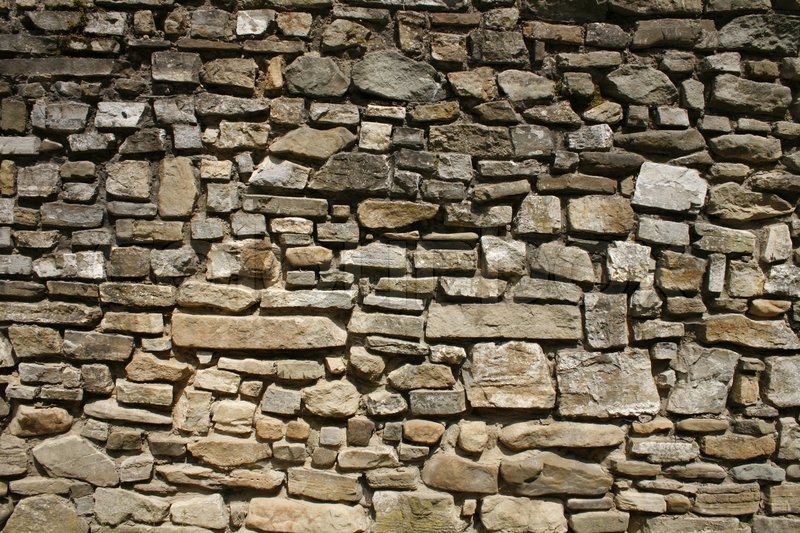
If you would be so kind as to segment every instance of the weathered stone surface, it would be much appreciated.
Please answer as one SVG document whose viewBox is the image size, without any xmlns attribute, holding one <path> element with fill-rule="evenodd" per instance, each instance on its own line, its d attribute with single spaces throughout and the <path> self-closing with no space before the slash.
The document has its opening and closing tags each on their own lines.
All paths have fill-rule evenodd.
<svg viewBox="0 0 800 533">
<path fill-rule="evenodd" d="M 795 333 L 782 321 L 755 321 L 740 315 L 728 314 L 707 317 L 701 328 L 701 338 L 707 343 L 724 343 L 747 347 L 778 350 L 793 350 L 800 349 L 800 341 Z"/>
<path fill-rule="evenodd" d="M 740 222 L 764 219 L 779 216 L 792 212 L 794 208 L 791 204 L 776 195 L 751 191 L 735 183 L 727 183 L 711 188 L 707 212 L 723 220 Z"/>
<path fill-rule="evenodd" d="M 172 423 L 171 417 L 143 409 L 124 407 L 117 404 L 116 400 L 112 399 L 98 400 L 85 404 L 84 411 L 86 415 L 104 420 L 121 421 L 136 423 L 159 425 L 168 425 Z"/>
<path fill-rule="evenodd" d="M 187 449 L 192 456 L 202 462 L 213 466 L 230 468 L 255 463 L 271 456 L 270 448 L 268 444 L 245 439 L 212 437 L 187 444 Z"/>
<path fill-rule="evenodd" d="M 197 348 L 254 350 L 285 349 L 291 350 L 335 347 L 344 345 L 346 335 L 343 329 L 329 319 L 314 317 L 232 317 L 197 315 L 175 313 L 172 318 L 173 340 L 176 345 Z"/>
<path fill-rule="evenodd" d="M 666 408 L 671 412 L 682 414 L 722 413 L 727 403 L 727 395 L 732 383 L 739 354 L 730 350 L 715 348 L 705 348 L 695 344 L 682 344 L 675 360 L 670 364 L 678 375 L 676 385 L 671 389 Z"/>
<path fill-rule="evenodd" d="M 783 55 L 795 54 L 800 44 L 800 38 L 793 30 L 800 20 L 795 16 L 769 13 L 771 14 L 755 14 L 738 17 L 722 27 L 719 33 L 721 47 L 728 49 L 735 49 L 769 54 L 776 53 Z"/>
<path fill-rule="evenodd" d="M 44 324 L 82 326 L 97 324 L 102 316 L 99 308 L 78 304 L 62 302 L 42 302 L 36 303 L 4 302 L 3 306 L 0 306 L 0 321 L 33 324 Z"/>
<path fill-rule="evenodd" d="M 539 344 L 522 342 L 511 342 L 503 344 L 479 343 L 472 348 L 469 366 L 465 368 L 464 379 L 467 397 L 472 407 L 511 408 L 550 408 L 554 406 L 556 397 L 554 382 L 550 365 Z"/>
<path fill-rule="evenodd" d="M 660 405 L 659 396 L 654 382 L 647 352 L 639 349 L 627 349 L 623 352 L 611 353 L 603 353 L 562 351 L 556 357 L 556 367 L 559 395 L 559 412 L 565 416 L 590 416 L 598 418 L 606 418 L 658 412 Z"/>
<path fill-rule="evenodd" d="M 478 157 L 497 158 L 512 156 L 514 150 L 508 128 L 493 126 L 486 126 L 478 124 L 453 124 L 455 125 L 431 126 L 429 141 L 431 149 L 435 151 L 468 153 Z"/>
<path fill-rule="evenodd" d="M 478 304 L 444 305 L 435 303 L 430 306 L 426 330 L 426 338 L 433 339 L 461 338 L 466 339 L 492 339 L 503 338 L 539 340 L 552 339 L 568 340 L 581 338 L 582 328 L 580 311 L 577 307 L 565 305 L 534 305 L 503 303 L 499 304 Z"/>
<path fill-rule="evenodd" d="M 616 348 L 623 347 L 628 344 L 627 317 L 627 298 L 624 294 L 588 293 L 584 295 L 584 309 L 586 340 L 589 347 L 597 349 Z"/>
<path fill-rule="evenodd" d="M 495 494 L 498 490 L 498 465 L 481 464 L 458 456 L 440 454 L 434 456 L 426 462 L 422 472 L 422 480 L 429 487 L 458 492 L 465 492 L 485 494 Z"/>
<path fill-rule="evenodd" d="M 31 533 L 48 530 L 57 524 L 58 530 L 67 533 L 87 533 L 88 525 L 78 514 L 75 508 L 67 499 L 51 494 L 42 494 L 20 500 L 5 525 L 4 531 L 11 533 Z"/>
<path fill-rule="evenodd" d="M 241 312 L 251 307 L 260 299 L 257 292 L 244 286 L 230 285 L 222 285 L 192 281 L 188 281 L 181 285 L 177 295 L 177 304 L 182 307 L 193 308 L 205 308 L 231 312 Z"/>
<path fill-rule="evenodd" d="M 791 357 L 767 357 L 765 360 L 768 378 L 765 394 L 770 403 L 782 408 L 800 405 L 800 381 L 798 371 L 800 368 L 800 356 L 795 356 Z"/>
<path fill-rule="evenodd" d="M 759 509 L 761 498 L 758 483 L 744 484 L 701 485 L 698 491 L 693 508 L 696 513 L 708 516 L 750 515 Z"/>
<path fill-rule="evenodd" d="M 500 435 L 500 443 L 515 451 L 547 447 L 583 448 L 590 447 L 615 447 L 624 441 L 624 432 L 618 426 L 575 422 L 552 422 L 548 424 L 541 424 L 533 422 L 521 422 L 504 427 Z"/>
<path fill-rule="evenodd" d="M 666 74 L 651 67 L 632 65 L 625 65 L 608 74 L 605 80 L 606 84 L 605 88 L 609 95 L 620 100 L 634 104 L 655 105 L 668 104 L 676 99 L 678 92 Z"/>
<path fill-rule="evenodd" d="M 772 83 L 766 83 L 747 80 L 728 74 L 724 74 L 717 77 L 714 81 L 710 103 L 711 106 L 721 110 L 734 112 L 746 109 L 748 113 L 757 114 L 783 116 L 791 101 L 791 91 L 786 87 Z"/>
<path fill-rule="evenodd" d="M 354 65 L 352 73 L 352 80 L 355 87 L 363 92 L 390 100 L 421 101 L 436 101 L 445 98 L 445 92 L 441 84 L 437 79 L 437 72 L 430 65 L 412 60 L 397 51 L 384 50 L 366 54 L 363 59 Z"/>
<path fill-rule="evenodd" d="M 692 128 L 683 130 L 654 130 L 626 133 L 614 133 L 614 145 L 637 152 L 659 154 L 684 154 L 693 152 L 703 149 L 706 145 L 704 138 L 698 130 Z"/>
<path fill-rule="evenodd" d="M 333 155 L 352 145 L 357 139 L 347 128 L 339 127 L 328 130 L 315 129 L 307 126 L 302 126 L 284 135 L 271 143 L 269 147 L 270 153 L 285 156 L 290 156 L 317 161 L 324 161 Z"/>
<path fill-rule="evenodd" d="M 459 512 L 453 501 L 453 497 L 446 493 L 423 490 L 417 490 L 408 492 L 376 491 L 373 496 L 373 505 L 376 514 L 373 528 L 376 533 L 392 533 L 396 531 L 435 531 L 445 533 L 454 533 L 463 529 L 463 523 L 459 517 Z"/>
<path fill-rule="evenodd" d="M 320 170 L 316 172 L 309 182 L 309 189 L 326 192 L 356 192 L 362 194 L 377 194 L 386 192 L 389 187 L 390 168 L 388 158 L 382 155 L 363 153 L 343 153 L 332 156 Z"/>
<path fill-rule="evenodd" d="M 306 408 L 314 415 L 331 418 L 346 418 L 354 415 L 359 406 L 361 396 L 356 387 L 346 380 L 338 380 L 340 381 L 322 382 L 303 390 L 303 401 Z"/>
<path fill-rule="evenodd" d="M 567 531 L 567 523 L 563 507 L 560 503 L 497 495 L 484 498 L 481 503 L 481 522 L 488 532 L 509 532 L 519 533 L 532 532 L 563 533 Z"/>
<path fill-rule="evenodd" d="M 68 477 L 86 481 L 94 485 L 103 487 L 116 485 L 120 480 L 113 460 L 98 450 L 87 440 L 74 435 L 70 435 L 56 439 L 49 439 L 33 448 L 32 452 L 34 457 L 51 475 Z"/>
<path fill-rule="evenodd" d="M 635 225 L 635 219 L 630 200 L 619 196 L 591 195 L 568 201 L 567 214 L 570 227 L 573 231 L 585 233 L 604 235 L 625 235 L 632 231 Z"/>
<path fill-rule="evenodd" d="M 554 453 L 531 450 L 503 458 L 500 465 L 500 473 L 504 482 L 509 485 L 513 493 L 530 497 L 554 494 L 563 494 L 587 496 L 605 494 L 611 486 L 612 476 L 600 466 L 564 458 Z"/>
<path fill-rule="evenodd" d="M 254 498 L 250 500 L 245 524 L 246 527 L 265 532 L 285 532 L 298 533 L 323 530 L 339 533 L 361 533 L 367 531 L 369 524 L 367 510 L 361 507 L 341 504 L 314 503 L 283 498 Z"/>
<path fill-rule="evenodd" d="M 167 517 L 170 505 L 168 501 L 162 498 L 147 496 L 129 490 L 110 488 L 98 488 L 94 494 L 97 520 L 101 523 L 115 526 L 129 520 L 152 524 L 158 524 Z"/>
<path fill-rule="evenodd" d="M 591 259 L 588 253 L 580 248 L 571 246 L 564 246 L 561 242 L 553 241 L 541 245 L 528 255 L 531 270 L 581 283 L 595 282 L 595 274 Z"/>
<path fill-rule="evenodd" d="M 343 73 L 332 59 L 328 57 L 321 57 L 310 55 L 304 55 L 289 64 L 284 71 L 287 85 L 290 91 L 312 97 L 338 97 L 347 92 L 350 82 L 349 78 Z"/>
<path fill-rule="evenodd" d="M 776 161 L 782 156 L 780 140 L 774 138 L 770 138 L 749 134 L 730 134 L 716 137 L 710 140 L 709 146 L 714 153 L 723 158 L 732 160 L 758 164 L 768 163 Z"/>
<path fill-rule="evenodd" d="M 707 188 L 707 184 L 697 171 L 690 168 L 645 162 L 641 167 L 636 183 L 632 205 L 661 210 L 690 212 L 695 213 L 704 205 Z"/>
<path fill-rule="evenodd" d="M 381 228 L 394 229 L 434 218 L 439 209 L 438 205 L 422 202 L 413 202 L 398 200 L 367 200 L 359 204 L 357 214 L 360 224 L 368 229 Z"/>
<path fill-rule="evenodd" d="M 21 405 L 17 409 L 16 413 L 9 425 L 9 429 L 13 435 L 20 437 L 26 437 L 39 436 L 63 433 L 69 430 L 72 425 L 73 418 L 66 410 L 57 407 L 41 408 L 38 409 L 31 406 Z"/>
</svg>

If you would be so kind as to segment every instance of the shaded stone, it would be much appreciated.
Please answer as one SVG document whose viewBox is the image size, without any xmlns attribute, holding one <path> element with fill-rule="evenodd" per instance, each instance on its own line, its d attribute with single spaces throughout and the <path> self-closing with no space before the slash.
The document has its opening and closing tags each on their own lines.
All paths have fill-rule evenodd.
<svg viewBox="0 0 800 533">
<path fill-rule="evenodd" d="M 781 408 L 800 406 L 800 360 L 800 356 L 794 356 L 792 357 L 768 357 L 765 359 L 767 374 L 767 385 L 764 394 L 769 402 Z"/>
<path fill-rule="evenodd" d="M 605 418 L 643 414 L 656 414 L 660 408 L 660 400 L 652 375 L 648 352 L 638 349 L 627 349 L 622 352 L 610 353 L 574 352 L 564 351 L 557 354 L 556 367 L 559 395 L 559 412 L 565 416 L 590 416 L 598 418 Z"/>
<path fill-rule="evenodd" d="M 445 90 L 437 79 L 438 75 L 435 69 L 426 63 L 415 61 L 394 50 L 383 50 L 366 54 L 363 59 L 355 64 L 352 71 L 352 80 L 355 87 L 363 92 L 390 100 L 421 101 L 436 101 L 445 98 Z"/>
<path fill-rule="evenodd" d="M 105 420 L 122 421 L 136 423 L 159 425 L 170 425 L 172 422 L 172 417 L 143 409 L 125 407 L 118 405 L 115 399 L 108 399 L 104 400 L 98 400 L 84 404 L 84 413 L 85 415 Z"/>
<path fill-rule="evenodd" d="M 213 437 L 191 442 L 187 445 L 188 452 L 201 462 L 214 466 L 223 467 L 232 467 L 251 464 L 267 458 L 272 455 L 269 445 L 251 440 L 232 438 Z"/>
<path fill-rule="evenodd" d="M 170 506 L 168 501 L 164 499 L 140 494 L 129 490 L 110 488 L 99 488 L 94 492 L 95 506 L 95 512 L 97 519 L 100 523 L 115 526 L 129 520 L 146 523 L 156 524 L 167 518 Z"/>
<path fill-rule="evenodd" d="M 486 126 L 478 124 L 452 124 L 454 125 L 431 126 L 429 140 L 431 150 L 443 152 L 454 152 L 467 153 L 477 157 L 497 158 L 510 157 L 513 152 L 510 132 L 508 128 L 496 126 Z"/>
<path fill-rule="evenodd" d="M 70 435 L 56 439 L 47 440 L 32 449 L 32 453 L 36 460 L 53 476 L 60 476 L 84 480 L 96 486 L 113 486 L 119 482 L 119 477 L 113 460 L 98 450 L 87 440 L 74 435 Z"/>
<path fill-rule="evenodd" d="M 755 14 L 738 17 L 725 25 L 719 30 L 720 45 L 725 49 L 743 50 L 767 54 L 792 55 L 797 53 L 800 42 L 800 38 L 795 30 L 800 21 L 800 17 L 781 14 L 770 13 L 768 14 Z"/>
<path fill-rule="evenodd" d="M 57 524 L 58 530 L 65 533 L 84 533 L 88 532 L 88 526 L 84 520 L 80 518 L 75 508 L 68 500 L 52 494 L 43 494 L 20 500 L 5 525 L 4 531 L 11 533 L 36 533 L 49 530 Z"/>
<path fill-rule="evenodd" d="M 495 494 L 498 490 L 498 465 L 481 464 L 455 455 L 438 454 L 429 459 L 422 470 L 422 480 L 427 486 L 449 491 L 485 494 Z"/>
<path fill-rule="evenodd" d="M 622 101 L 635 104 L 650 105 L 656 105 L 669 104 L 677 98 L 678 92 L 675 86 L 664 73 L 651 67 L 635 65 L 625 65 L 608 74 L 605 79 L 605 90 L 613 97 Z"/>
<path fill-rule="evenodd" d="M 710 147 L 713 152 L 722 158 L 759 164 L 777 161 L 782 155 L 780 140 L 749 134 L 730 134 L 716 137 L 710 140 Z"/>
<path fill-rule="evenodd" d="M 610 489 L 613 478 L 602 466 L 564 458 L 554 453 L 531 450 L 503 458 L 500 465 L 500 473 L 504 482 L 509 485 L 513 493 L 530 497 L 553 494 L 563 494 L 589 496 L 594 495 L 599 496 L 604 494 Z"/>
<path fill-rule="evenodd" d="M 388 192 L 390 171 L 389 161 L 386 156 L 359 152 L 360 153 L 345 153 L 333 155 L 320 170 L 315 173 L 309 182 L 308 189 L 326 192 L 356 192 L 364 194 L 378 194 Z"/>
<path fill-rule="evenodd" d="M 288 89 L 292 92 L 301 94 L 311 97 L 323 98 L 340 96 L 347 92 L 350 82 L 349 78 L 342 72 L 330 57 L 322 57 L 311 55 L 303 55 L 292 62 L 283 70 Z"/>
<path fill-rule="evenodd" d="M 729 112 L 738 112 L 745 109 L 748 113 L 779 116 L 783 116 L 791 102 L 791 91 L 786 87 L 777 84 L 752 81 L 728 74 L 724 74 L 715 78 L 711 95 L 710 106 Z"/>
<path fill-rule="evenodd" d="M 686 154 L 703 149 L 706 145 L 704 137 L 697 129 L 689 129 L 679 130 L 652 130 L 628 133 L 614 133 L 614 145 L 637 152 L 661 154 Z"/>
</svg>

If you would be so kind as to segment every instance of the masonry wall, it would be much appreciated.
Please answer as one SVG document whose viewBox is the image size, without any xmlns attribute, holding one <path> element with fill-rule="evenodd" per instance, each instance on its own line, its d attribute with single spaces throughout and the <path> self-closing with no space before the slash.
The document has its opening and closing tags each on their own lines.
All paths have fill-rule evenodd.
<svg viewBox="0 0 800 533">
<path fill-rule="evenodd" d="M 169 0 L 2 0 L 0 21 L 0 522 L 6 532 L 505 532 L 800 532 L 800 275 L 796 207 L 800 191 L 800 3 L 796 0 L 248 0 L 177 4 Z"/>
</svg>

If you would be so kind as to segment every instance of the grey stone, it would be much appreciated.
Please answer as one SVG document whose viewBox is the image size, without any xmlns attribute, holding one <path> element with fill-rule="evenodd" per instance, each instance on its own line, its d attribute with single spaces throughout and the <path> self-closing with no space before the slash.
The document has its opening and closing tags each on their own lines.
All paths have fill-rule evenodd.
<svg viewBox="0 0 800 533">
<path fill-rule="evenodd" d="M 51 494 L 43 494 L 20 500 L 5 525 L 4 531 L 11 533 L 30 533 L 47 530 L 57 524 L 58 530 L 67 533 L 87 533 L 88 525 L 78 514 L 75 508 L 67 499 Z"/>
<path fill-rule="evenodd" d="M 794 30 L 800 21 L 800 17 L 773 13 L 766 14 L 754 14 L 737 17 L 722 27 L 719 33 L 721 47 L 725 49 L 744 50 L 758 53 L 788 55 L 796 54 L 800 43 L 800 38 Z"/>
<path fill-rule="evenodd" d="M 113 486 L 119 482 L 119 477 L 113 460 L 98 450 L 87 440 L 77 436 L 72 435 L 54 439 L 47 440 L 33 449 L 33 455 L 36 459 L 51 475 L 69 477 L 83 480 L 97 486 Z"/>
<path fill-rule="evenodd" d="M 564 351 L 559 353 L 556 359 L 556 367 L 559 395 L 559 411 L 563 416 L 574 417 L 589 416 L 600 418 L 641 414 L 656 414 L 660 407 L 660 399 L 653 379 L 648 352 L 638 349 L 626 349 L 625 351 L 613 353 L 599 353 L 575 351 Z"/>
<path fill-rule="evenodd" d="M 783 116 L 791 102 L 791 91 L 786 87 L 772 83 L 758 82 L 744 79 L 725 73 L 714 80 L 710 103 L 711 106 L 724 111 L 739 111 L 743 109 L 752 114 Z"/>
<path fill-rule="evenodd" d="M 482 525 L 490 532 L 516 532 L 535 531 L 562 532 L 567 530 L 567 522 L 562 504 L 555 502 L 534 500 L 507 496 L 494 495 L 482 499 L 480 517 Z"/>
<path fill-rule="evenodd" d="M 292 62 L 285 68 L 284 72 L 288 89 L 292 92 L 318 98 L 338 97 L 347 92 L 350 82 L 349 78 L 342 72 L 331 58 L 312 55 L 303 55 Z"/>
<path fill-rule="evenodd" d="M 355 192 L 363 194 L 378 194 L 385 193 L 389 187 L 390 168 L 388 158 L 382 155 L 363 153 L 345 153 L 335 155 L 329 159 L 321 169 L 314 174 L 309 183 L 309 189 L 326 192 Z"/>
<path fill-rule="evenodd" d="M 595 274 L 591 259 L 587 252 L 577 247 L 565 246 L 561 242 L 553 241 L 541 245 L 528 255 L 532 271 L 538 272 L 582 283 L 590 283 L 595 281 Z"/>
<path fill-rule="evenodd" d="M 672 103 L 677 97 L 678 92 L 675 86 L 664 73 L 650 67 L 633 65 L 625 65 L 608 74 L 605 80 L 605 88 L 609 95 L 620 100 L 634 104 L 657 105 Z"/>
<path fill-rule="evenodd" d="M 778 139 L 748 134 L 729 134 L 719 136 L 710 140 L 710 148 L 714 153 L 723 158 L 732 160 L 758 164 L 768 163 L 776 161 L 782 156 L 781 144 Z"/>
<path fill-rule="evenodd" d="M 352 71 L 352 80 L 355 87 L 362 92 L 390 100 L 421 101 L 436 101 L 445 98 L 445 92 L 441 84 L 437 79 L 438 75 L 435 69 L 427 64 L 415 61 L 396 51 L 385 50 L 373 52 L 366 54 L 363 59 L 355 64 Z"/>
<path fill-rule="evenodd" d="M 677 374 L 677 382 L 670 392 L 667 404 L 668 411 L 681 414 L 722 413 L 726 406 L 728 393 L 732 384 L 736 365 L 739 359 L 739 354 L 730 350 L 715 348 L 705 348 L 695 344 L 686 343 L 681 345 L 677 358 L 670 364 Z"/>
<path fill-rule="evenodd" d="M 707 183 L 700 175 L 698 171 L 684 167 L 645 162 L 641 167 L 636 183 L 633 198 L 631 202 L 634 206 L 638 206 L 670 211 L 686 211 L 694 213 L 698 212 L 704 205 L 707 188 Z"/>
<path fill-rule="evenodd" d="M 596 349 L 618 348 L 626 346 L 628 342 L 627 315 L 627 298 L 625 294 L 585 293 L 584 298 L 584 309 L 586 340 L 589 347 Z"/>
</svg>

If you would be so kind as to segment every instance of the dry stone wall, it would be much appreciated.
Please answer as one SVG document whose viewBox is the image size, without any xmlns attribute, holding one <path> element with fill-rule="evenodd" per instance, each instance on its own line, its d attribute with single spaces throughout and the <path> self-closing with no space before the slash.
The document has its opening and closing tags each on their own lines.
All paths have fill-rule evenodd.
<svg viewBox="0 0 800 533">
<path fill-rule="evenodd" d="M 683 532 L 783 533 L 800 531 L 800 221 L 795 213 L 800 191 L 800 3 L 796 0 L 315 0 L 1 0 L 0 13 L 0 523 L 8 533 L 397 532 Z"/>
</svg>

